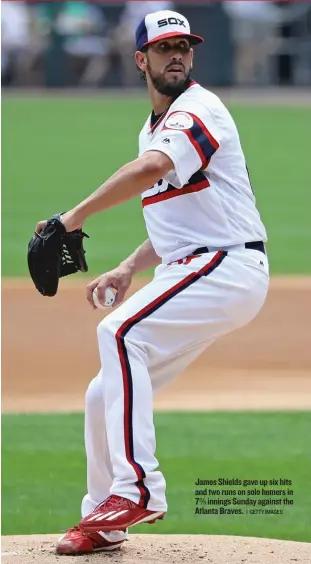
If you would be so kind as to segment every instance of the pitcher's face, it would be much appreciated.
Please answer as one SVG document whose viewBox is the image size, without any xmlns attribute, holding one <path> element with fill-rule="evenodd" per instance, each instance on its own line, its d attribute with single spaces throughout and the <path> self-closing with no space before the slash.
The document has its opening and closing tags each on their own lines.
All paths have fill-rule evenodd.
<svg viewBox="0 0 311 564">
<path fill-rule="evenodd" d="M 143 72 L 146 72 L 148 82 L 148 77 L 156 90 L 161 94 L 173 97 L 181 94 L 189 86 L 189 79 L 192 68 L 193 56 L 193 51 L 187 38 L 174 38 L 164 39 L 150 45 L 145 53 L 139 52 L 136 53 L 136 63 Z"/>
</svg>

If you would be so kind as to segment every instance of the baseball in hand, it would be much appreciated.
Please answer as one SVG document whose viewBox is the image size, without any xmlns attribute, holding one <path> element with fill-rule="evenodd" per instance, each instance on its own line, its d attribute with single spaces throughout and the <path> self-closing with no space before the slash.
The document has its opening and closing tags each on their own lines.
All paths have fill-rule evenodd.
<svg viewBox="0 0 311 564">
<path fill-rule="evenodd" d="M 116 299 L 116 293 L 117 293 L 115 289 L 111 287 L 107 287 L 105 290 L 105 300 L 102 304 L 99 300 L 96 287 L 93 291 L 93 300 L 96 307 L 99 308 L 103 309 L 107 307 L 111 307 L 114 303 Z"/>
</svg>

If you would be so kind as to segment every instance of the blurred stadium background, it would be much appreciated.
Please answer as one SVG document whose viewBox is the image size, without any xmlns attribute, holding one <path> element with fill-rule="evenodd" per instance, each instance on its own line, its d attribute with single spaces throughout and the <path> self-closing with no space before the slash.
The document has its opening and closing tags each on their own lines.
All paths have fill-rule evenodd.
<svg viewBox="0 0 311 564">
<path fill-rule="evenodd" d="M 311 86 L 310 54 L 311 50 L 311 25 L 310 2 L 266 1 L 204 1 L 172 2 L 168 1 L 56 2 L 16 2 L 4 1 L 2 5 L 1 25 L 2 29 L 2 85 L 14 87 L 34 87 L 38 86 L 57 87 L 112 87 L 140 86 L 133 58 L 134 48 L 133 33 L 138 23 L 146 13 L 160 9 L 182 10 L 198 33 L 204 35 L 206 41 L 196 56 L 196 77 L 199 82 L 215 86 L 263 86 L 274 85 Z"/>
<path fill-rule="evenodd" d="M 311 495 L 310 481 L 311 379 L 310 312 L 311 296 L 310 259 L 311 2 L 195 2 L 1 2 L 2 146 L 2 432 L 3 535 L 57 532 L 77 522 L 80 501 L 85 489 L 85 465 L 83 441 L 83 398 L 88 383 L 98 370 L 99 362 L 96 344 L 96 325 L 103 313 L 89 311 L 84 298 L 84 285 L 94 276 L 113 267 L 146 237 L 138 198 L 89 221 L 86 228 L 92 237 L 86 244 L 90 274 L 62 282 L 57 297 L 49 301 L 38 294 L 29 280 L 26 259 L 27 242 L 37 221 L 71 206 L 93 190 L 117 168 L 137 155 L 137 133 L 151 108 L 133 61 L 133 32 L 141 17 L 153 10 L 171 8 L 186 14 L 194 31 L 205 36 L 205 43 L 196 50 L 194 79 L 222 96 L 238 125 L 260 209 L 268 230 L 272 282 L 267 304 L 257 320 L 245 329 L 217 343 L 156 399 L 157 455 L 167 478 L 170 512 L 163 524 L 155 526 L 154 532 L 228 534 L 310 541 Z M 193 484 L 199 473 L 202 477 L 285 478 L 292 479 L 296 503 L 281 517 L 194 516 Z M 146 282 L 146 277 L 135 279 L 133 290 Z"/>
</svg>

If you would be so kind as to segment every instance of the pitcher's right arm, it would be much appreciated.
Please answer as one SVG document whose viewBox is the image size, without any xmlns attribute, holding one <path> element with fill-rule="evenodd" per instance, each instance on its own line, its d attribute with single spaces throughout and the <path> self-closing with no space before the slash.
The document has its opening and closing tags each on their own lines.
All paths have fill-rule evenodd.
<svg viewBox="0 0 311 564">
<path fill-rule="evenodd" d="M 120 263 L 120 266 L 124 266 L 132 271 L 132 275 L 137 273 L 142 272 L 150 268 L 154 268 L 161 263 L 161 259 L 156 253 L 149 238 L 147 239 L 126 259 Z"/>
</svg>

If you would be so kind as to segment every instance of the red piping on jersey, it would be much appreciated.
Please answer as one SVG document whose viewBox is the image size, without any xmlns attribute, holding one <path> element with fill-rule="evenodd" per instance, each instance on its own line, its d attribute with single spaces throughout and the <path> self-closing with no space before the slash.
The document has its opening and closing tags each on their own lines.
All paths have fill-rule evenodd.
<svg viewBox="0 0 311 564">
<path fill-rule="evenodd" d="M 219 144 L 206 127 L 204 123 L 195 115 L 190 112 L 186 112 L 189 113 L 196 122 L 201 128 L 204 133 L 208 138 L 211 144 L 215 149 L 216 151 L 219 147 Z"/>
<path fill-rule="evenodd" d="M 183 195 L 192 193 L 200 191 L 210 186 L 209 181 L 206 179 L 198 183 L 194 184 L 187 184 L 182 188 L 164 192 L 145 198 L 142 202 L 143 207 L 173 198 Z"/>
<path fill-rule="evenodd" d="M 195 149 L 199 156 L 201 160 L 202 164 L 202 168 L 203 170 L 207 167 L 208 163 L 209 160 L 207 159 L 206 158 L 202 150 L 200 145 L 197 141 L 192 135 L 190 130 L 180 130 L 182 131 L 186 134 L 189 140 Z"/>
<path fill-rule="evenodd" d="M 157 128 L 163 120 L 165 116 L 166 116 L 169 109 L 167 109 L 161 117 L 154 125 L 152 128 L 149 122 L 149 127 L 151 131 L 152 134 Z"/>
</svg>

